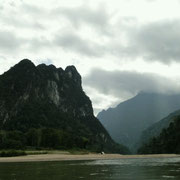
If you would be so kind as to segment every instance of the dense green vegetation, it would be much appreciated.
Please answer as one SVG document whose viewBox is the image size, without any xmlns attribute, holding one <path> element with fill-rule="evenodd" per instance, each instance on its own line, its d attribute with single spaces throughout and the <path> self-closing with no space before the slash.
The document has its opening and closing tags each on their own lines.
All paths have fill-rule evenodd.
<svg viewBox="0 0 180 180">
<path fill-rule="evenodd" d="M 100 144 L 90 137 L 89 138 L 69 133 L 62 130 L 50 128 L 45 128 L 39 129 L 31 128 L 31 129 L 24 133 L 20 131 L 15 130 L 13 131 L 0 131 L 0 149 L 12 149 L 16 150 L 37 149 L 37 150 L 44 149 L 54 149 L 65 150 L 74 149 L 78 150 L 84 149 L 97 152 L 105 151 L 107 152 L 109 151 L 107 146 L 102 143 Z M 111 147 L 114 152 L 129 153 L 127 148 L 121 145 L 115 144 L 114 147 Z"/>
<path fill-rule="evenodd" d="M 159 136 L 162 130 L 168 128 L 170 124 L 173 120 L 173 118 L 180 115 L 180 110 L 178 110 L 174 112 L 169 114 L 169 115 L 156 123 L 144 130 L 141 136 L 141 138 L 138 144 L 136 145 L 139 147 L 143 144 L 149 141 L 151 138 Z"/>
<path fill-rule="evenodd" d="M 4 150 L 2 151 L 0 151 L 0 157 L 9 157 L 18 156 L 22 156 L 27 155 L 25 151 L 19 150 L 5 150 L 7 151 Z"/>
<path fill-rule="evenodd" d="M 58 149 L 62 149 L 79 148 L 86 149 L 86 146 L 88 146 L 88 139 L 84 137 L 82 137 L 75 135 L 56 129 L 49 128 L 37 129 L 32 128 L 27 131 L 27 133 L 24 133 L 20 131 L 14 130 L 16 131 L 1 131 L 0 134 L 0 149 L 19 149 L 34 148 L 42 148 L 46 149 L 47 148 Z"/>
<path fill-rule="evenodd" d="M 141 146 L 138 151 L 139 154 L 155 154 L 172 153 L 180 153 L 180 141 L 179 143 L 180 137 L 180 116 L 176 116 L 170 124 L 168 128 L 162 130 L 159 136 L 151 138 L 149 142 Z"/>
</svg>

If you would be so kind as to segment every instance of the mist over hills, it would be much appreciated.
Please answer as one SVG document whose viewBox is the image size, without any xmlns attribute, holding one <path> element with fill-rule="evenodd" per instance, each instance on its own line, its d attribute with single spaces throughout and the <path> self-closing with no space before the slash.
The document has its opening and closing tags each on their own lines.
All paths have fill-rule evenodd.
<svg viewBox="0 0 180 180">
<path fill-rule="evenodd" d="M 170 95 L 154 93 L 147 93 L 143 92 L 130 99 L 124 102 L 120 103 L 117 107 L 113 108 L 109 108 L 108 110 L 100 112 L 97 117 L 108 131 L 113 139 L 117 142 L 125 145 L 132 149 L 136 147 L 142 132 L 153 124 L 165 117 L 170 113 L 174 111 L 179 109 L 180 105 L 180 95 Z"/>
<path fill-rule="evenodd" d="M 35 66 L 29 59 L 24 59 L 9 70 L 0 76 L 0 148 L 10 148 L 15 147 L 17 148 L 29 146 L 55 148 L 83 148 L 95 151 L 120 152 L 123 153 L 126 148 L 115 143 L 111 138 L 106 130 L 94 115 L 92 105 L 90 100 L 84 92 L 81 85 L 81 77 L 74 66 L 69 66 L 64 70 L 61 68 L 56 68 L 55 66 L 42 64 Z"/>
</svg>

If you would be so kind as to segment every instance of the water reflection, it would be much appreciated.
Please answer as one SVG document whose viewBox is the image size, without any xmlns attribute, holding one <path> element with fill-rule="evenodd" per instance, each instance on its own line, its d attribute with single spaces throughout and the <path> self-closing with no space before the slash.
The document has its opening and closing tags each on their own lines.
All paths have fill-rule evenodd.
<svg viewBox="0 0 180 180">
<path fill-rule="evenodd" d="M 180 158 L 145 158 L 143 159 L 131 159 L 109 160 L 83 161 L 77 161 L 55 162 L 41 162 L 19 163 L 0 163 L 0 180 L 10 180 L 14 179 L 21 180 L 37 180 L 35 179 L 42 180 L 75 180 L 79 179 L 94 180 L 102 180 L 106 179 L 119 180 L 154 180 L 169 179 L 180 180 Z"/>
</svg>

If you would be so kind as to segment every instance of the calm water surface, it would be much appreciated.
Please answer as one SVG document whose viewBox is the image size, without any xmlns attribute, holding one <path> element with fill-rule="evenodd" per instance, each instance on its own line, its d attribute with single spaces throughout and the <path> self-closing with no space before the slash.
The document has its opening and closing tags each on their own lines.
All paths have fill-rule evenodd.
<svg viewBox="0 0 180 180">
<path fill-rule="evenodd" d="M 145 158 L 143 159 L 129 159 L 107 160 L 83 161 L 75 161 L 53 162 L 39 162 L 17 163 L 0 163 L 0 180 L 61 180 L 78 180 L 82 179 L 91 180 L 148 180 L 165 180 L 167 179 L 180 180 L 180 158 Z"/>
</svg>

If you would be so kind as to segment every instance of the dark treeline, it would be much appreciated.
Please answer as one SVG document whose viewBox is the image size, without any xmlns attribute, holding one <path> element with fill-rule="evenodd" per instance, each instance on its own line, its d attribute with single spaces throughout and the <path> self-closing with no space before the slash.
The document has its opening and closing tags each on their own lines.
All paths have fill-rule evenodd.
<svg viewBox="0 0 180 180">
<path fill-rule="evenodd" d="M 0 148 L 1 150 L 10 149 L 20 150 L 33 149 L 38 149 L 36 150 L 45 149 L 51 149 L 66 150 L 75 149 L 79 150 L 82 149 L 95 152 L 100 152 L 102 151 L 109 152 L 109 147 L 107 147 L 102 143 L 96 142 L 96 139 L 89 137 L 89 138 L 70 133 L 67 132 L 62 130 L 51 128 L 40 128 L 38 129 L 32 128 L 25 132 L 20 131 L 16 130 L 10 131 L 1 130 L 0 133 Z M 114 152 L 119 152 L 123 154 L 128 154 L 130 153 L 128 149 L 125 146 L 117 144 L 114 143 L 114 147 L 110 147 L 114 150 Z"/>
<path fill-rule="evenodd" d="M 36 148 L 36 149 L 41 148 L 62 149 L 66 149 L 77 148 L 85 149 L 88 147 L 88 143 L 90 143 L 87 138 L 74 135 L 71 134 L 61 130 L 51 128 L 47 128 L 37 129 L 31 128 L 33 129 L 30 129 L 25 133 L 16 130 L 12 131 L 0 131 L 0 149 L 17 149 Z"/>
<path fill-rule="evenodd" d="M 162 130 L 161 134 L 159 136 L 151 138 L 151 140 L 147 143 L 140 147 L 138 151 L 139 154 L 156 154 L 171 153 L 175 153 L 179 154 L 180 152 L 180 142 L 179 144 L 180 136 L 180 116 L 178 116 L 174 118 L 174 119 L 170 124 L 168 128 Z"/>
</svg>

